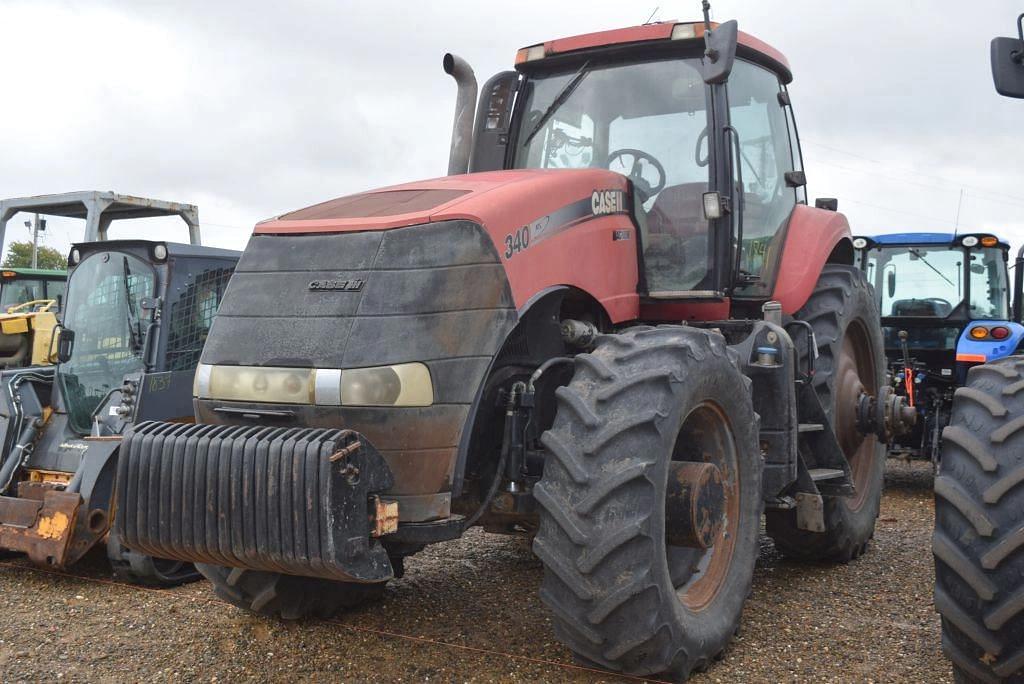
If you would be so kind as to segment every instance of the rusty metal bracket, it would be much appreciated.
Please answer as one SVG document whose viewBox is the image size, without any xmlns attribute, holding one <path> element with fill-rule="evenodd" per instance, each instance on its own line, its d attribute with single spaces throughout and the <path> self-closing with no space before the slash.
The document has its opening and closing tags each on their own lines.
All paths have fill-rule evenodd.
<svg viewBox="0 0 1024 684">
<path fill-rule="evenodd" d="M 59 491 L 51 491 L 44 494 L 42 500 L 0 497 L 0 548 L 25 553 L 34 563 L 60 568 L 64 566 L 75 526 L 77 515 L 82 499 L 78 493 Z"/>
<path fill-rule="evenodd" d="M 370 496 L 371 509 L 373 513 L 371 517 L 371 524 L 372 526 L 371 537 L 379 537 L 393 533 L 398 530 L 399 512 L 399 503 L 396 501 L 385 500 L 376 495 Z"/>
</svg>

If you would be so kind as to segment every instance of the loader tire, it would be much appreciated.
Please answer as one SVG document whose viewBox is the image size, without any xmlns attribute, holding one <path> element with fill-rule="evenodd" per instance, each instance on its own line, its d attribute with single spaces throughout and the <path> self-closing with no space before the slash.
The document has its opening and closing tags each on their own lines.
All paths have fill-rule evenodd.
<svg viewBox="0 0 1024 684">
<path fill-rule="evenodd" d="M 108 534 L 106 545 L 108 560 L 116 578 L 130 583 L 152 587 L 172 587 L 200 580 L 202 576 L 191 563 L 157 558 L 133 551 L 121 545 L 115 530 L 112 528 Z"/>
<path fill-rule="evenodd" d="M 942 646 L 952 663 L 959 682 L 1024 682 L 1024 459 L 1024 356 L 1015 356 L 970 369 L 966 385 L 955 392 L 950 423 L 943 431 L 941 459 L 935 482 L 935 528 L 932 546 L 935 558 L 935 606 L 942 618 Z"/>
<path fill-rule="evenodd" d="M 758 554 L 758 535 L 762 510 L 761 461 L 757 440 L 759 420 L 752 407 L 750 381 L 739 372 L 720 334 L 677 326 L 633 328 L 621 334 L 599 336 L 593 352 L 576 356 L 573 381 L 557 391 L 558 408 L 553 426 L 541 439 L 548 453 L 543 475 L 534 492 L 540 508 L 540 525 L 532 548 L 545 567 L 540 596 L 552 614 L 555 634 L 584 662 L 633 675 L 668 674 L 677 680 L 705 667 L 721 654 L 737 630 Z M 712 462 L 723 475 L 723 487 L 717 498 L 727 521 L 708 550 L 669 545 L 666 535 L 680 524 L 666 510 L 668 480 L 672 461 Z"/>
<path fill-rule="evenodd" d="M 809 323 L 813 329 L 818 351 L 812 383 L 830 420 L 851 467 L 855 493 L 849 497 L 826 497 L 824 501 L 824 533 L 798 529 L 795 511 L 768 511 L 767 530 L 778 550 L 791 560 L 848 562 L 862 555 L 873 535 L 883 490 L 886 447 L 874 436 L 863 436 L 856 428 L 856 403 L 861 389 L 875 396 L 884 383 L 885 361 L 879 313 L 872 290 L 862 272 L 851 265 L 826 264 L 811 296 L 794 318 Z M 809 350 L 797 333 L 800 369 L 807 367 Z"/>
<path fill-rule="evenodd" d="M 385 582 L 369 584 L 351 583 L 272 572 L 258 571 L 197 563 L 197 568 L 213 585 L 215 594 L 224 601 L 242 609 L 269 617 L 291 620 L 310 618 L 330 618 L 347 608 L 351 608 L 363 603 L 380 599 L 384 591 Z"/>
</svg>

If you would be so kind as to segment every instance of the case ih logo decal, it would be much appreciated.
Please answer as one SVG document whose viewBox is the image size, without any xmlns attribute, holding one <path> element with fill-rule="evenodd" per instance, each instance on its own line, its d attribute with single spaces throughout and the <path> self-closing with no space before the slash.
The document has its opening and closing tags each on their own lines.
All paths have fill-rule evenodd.
<svg viewBox="0 0 1024 684">
<path fill-rule="evenodd" d="M 576 201 L 515 230 L 505 236 L 503 257 L 507 260 L 539 242 L 554 236 L 580 223 L 597 217 L 615 214 L 623 214 L 628 212 L 626 194 L 621 190 L 595 190 L 590 197 Z M 613 240 L 629 239 L 620 235 L 623 231 L 619 230 L 613 236 Z"/>
<path fill-rule="evenodd" d="M 623 191 L 619 190 L 595 190 L 591 197 L 591 210 L 594 215 L 602 215 L 620 213 L 625 212 L 625 195 Z"/>
<path fill-rule="evenodd" d="M 352 292 L 362 290 L 365 281 L 358 279 L 351 280 L 314 280 L 309 283 L 308 288 L 311 291 L 345 291 Z"/>
</svg>

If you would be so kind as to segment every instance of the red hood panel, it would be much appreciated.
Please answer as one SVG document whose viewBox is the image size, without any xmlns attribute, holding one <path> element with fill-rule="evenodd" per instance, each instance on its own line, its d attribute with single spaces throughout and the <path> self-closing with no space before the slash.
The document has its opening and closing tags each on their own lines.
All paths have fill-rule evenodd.
<svg viewBox="0 0 1024 684">
<path fill-rule="evenodd" d="M 340 198 L 288 213 L 257 224 L 254 232 L 266 234 L 338 232 L 381 230 L 455 219 L 474 220 L 489 229 L 507 228 L 509 223 L 525 224 L 574 201 L 590 197 L 594 190 L 618 189 L 627 190 L 624 176 L 609 171 L 585 169 L 581 170 L 515 170 L 450 176 L 389 187 Z"/>
</svg>

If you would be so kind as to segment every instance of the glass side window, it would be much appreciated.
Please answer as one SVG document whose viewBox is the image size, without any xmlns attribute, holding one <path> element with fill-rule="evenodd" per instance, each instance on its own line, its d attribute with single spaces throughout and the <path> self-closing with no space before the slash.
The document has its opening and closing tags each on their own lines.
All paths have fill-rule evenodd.
<svg viewBox="0 0 1024 684">
<path fill-rule="evenodd" d="M 780 236 L 796 203 L 796 193 L 786 185 L 784 174 L 795 169 L 785 109 L 779 102 L 780 83 L 776 74 L 748 62 L 737 59 L 728 84 L 731 125 L 738 133 L 743 186 L 743 235 L 741 270 L 752 276 L 760 276 L 762 281 L 769 281 L 781 247 L 776 238 Z"/>
<path fill-rule="evenodd" d="M 901 246 L 873 249 L 868 253 L 867 277 L 874 285 L 883 317 L 920 317 L 947 318 L 963 302 L 963 251 L 942 246 Z"/>
<path fill-rule="evenodd" d="M 60 280 L 51 280 L 46 282 L 46 298 L 49 299 L 57 300 L 62 298 L 66 289 L 66 281 Z"/>
<path fill-rule="evenodd" d="M 703 216 L 702 196 L 709 184 L 706 135 L 708 125 L 707 90 L 700 73 L 700 59 L 675 59 L 610 65 L 592 65 L 530 76 L 526 84 L 516 138 L 515 168 L 606 168 L 630 177 L 635 190 L 648 288 L 653 294 L 707 289 L 709 258 L 708 222 Z"/>
<path fill-rule="evenodd" d="M 1004 253 L 1000 248 L 984 248 L 970 251 L 970 318 L 981 319 L 1007 320 L 1009 316 L 1009 291 Z"/>
<path fill-rule="evenodd" d="M 83 260 L 71 274 L 71 283 L 64 313 L 64 326 L 76 333 L 71 360 L 59 365 L 57 369 L 71 426 L 80 433 L 87 433 L 91 428 L 91 416 L 109 392 L 122 384 L 126 374 L 142 371 L 145 365 L 142 359 L 146 326 L 142 319 L 142 300 L 154 294 L 155 275 L 151 265 L 133 256 L 115 252 L 95 253 Z"/>
<path fill-rule="evenodd" d="M 6 312 L 8 308 L 31 301 L 45 299 L 46 295 L 45 282 L 40 279 L 6 279 L 0 287 L 0 311 Z"/>
</svg>

